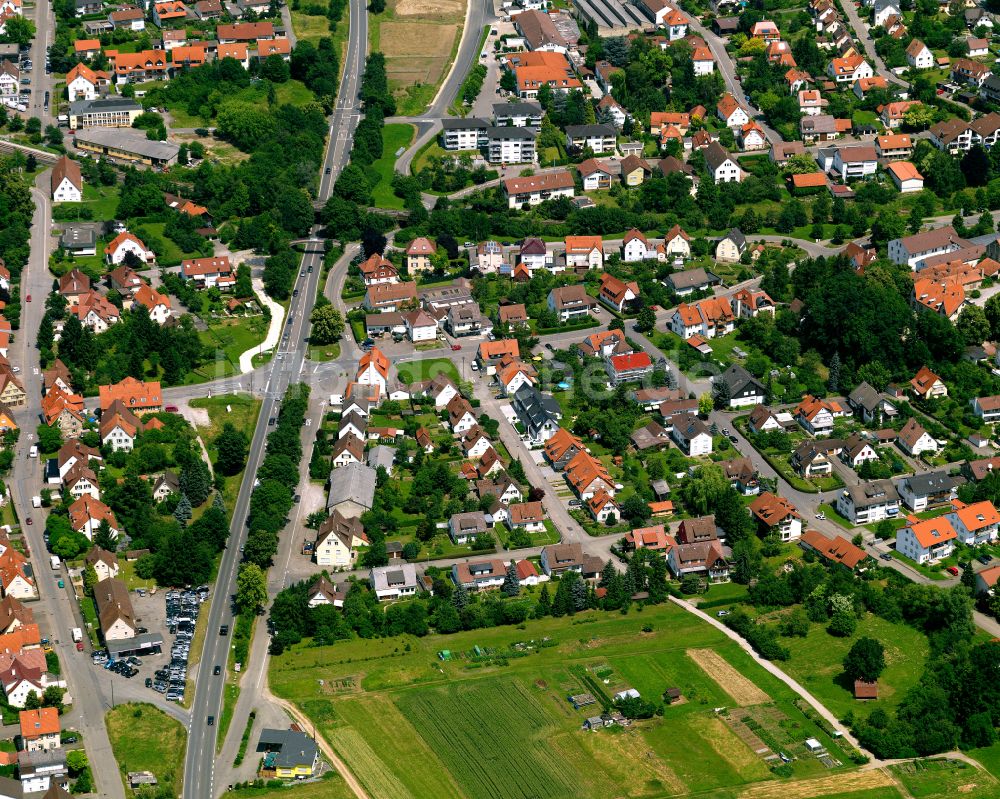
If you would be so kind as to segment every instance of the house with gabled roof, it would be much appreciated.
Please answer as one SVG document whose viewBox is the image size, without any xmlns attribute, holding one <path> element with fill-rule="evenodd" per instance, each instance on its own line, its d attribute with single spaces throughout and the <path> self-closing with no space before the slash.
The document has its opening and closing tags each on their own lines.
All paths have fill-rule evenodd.
<svg viewBox="0 0 1000 799">
<path fill-rule="evenodd" d="M 639 299 L 640 291 L 637 281 L 624 281 L 608 273 L 603 273 L 601 277 L 598 298 L 602 303 L 620 313 L 625 312 L 626 308 L 634 304 Z"/>
<path fill-rule="evenodd" d="M 948 389 L 941 379 L 926 366 L 923 366 L 910 381 L 910 388 L 916 397 L 926 400 L 942 398 L 948 396 Z"/>
<path fill-rule="evenodd" d="M 989 499 L 967 504 L 955 499 L 951 501 L 952 511 L 946 516 L 956 533 L 958 540 L 967 545 L 973 546 L 996 541 L 1000 532 L 1000 514 Z"/>
<path fill-rule="evenodd" d="M 954 543 L 957 539 L 957 535 L 946 515 L 921 521 L 912 516 L 907 520 L 907 524 L 896 533 L 896 550 L 920 564 L 936 562 L 949 556 L 954 550 Z"/>
<path fill-rule="evenodd" d="M 784 542 L 795 540 L 801 536 L 802 528 L 802 517 L 793 503 L 784 497 L 780 497 L 770 492 L 762 492 L 749 506 L 749 510 L 758 521 L 765 534 L 775 534 Z"/>
</svg>

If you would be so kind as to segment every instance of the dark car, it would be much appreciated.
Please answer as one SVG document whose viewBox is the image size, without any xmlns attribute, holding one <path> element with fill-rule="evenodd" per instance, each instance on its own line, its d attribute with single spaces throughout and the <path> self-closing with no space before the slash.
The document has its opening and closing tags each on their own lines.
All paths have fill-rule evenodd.
<svg viewBox="0 0 1000 799">
<path fill-rule="evenodd" d="M 738 438 L 734 435 L 729 435 L 728 437 L 731 442 L 734 443 L 738 443 Z"/>
<path fill-rule="evenodd" d="M 887 561 L 891 561 L 892 557 L 891 553 L 885 552 L 887 553 L 882 553 L 880 556 L 881 559 Z"/>
<path fill-rule="evenodd" d="M 75 735 L 70 735 L 63 738 L 62 743 L 70 744 L 78 742 L 78 737 Z"/>
<path fill-rule="evenodd" d="M 225 624 L 224 624 L 220 626 L 220 636 L 224 636 L 228 635 L 229 630 L 229 626 Z"/>
<path fill-rule="evenodd" d="M 221 671 L 221 666 L 217 665 L 216 665 L 213 670 L 213 675 L 217 676 L 220 675 Z"/>
<path fill-rule="evenodd" d="M 152 678 L 147 677 L 144 682 L 145 687 L 147 688 L 151 688 L 153 684 L 153 682 Z"/>
<path fill-rule="evenodd" d="M 329 175 L 330 173 L 331 175 L 331 167 L 326 167 L 325 170 L 325 174 Z"/>
<path fill-rule="evenodd" d="M 207 725 L 210 726 L 214 726 L 215 721 L 215 717 L 213 715 L 209 715 L 207 718 Z"/>
<path fill-rule="evenodd" d="M 268 423 L 269 426 L 274 426 L 276 422 L 276 418 L 274 417 L 270 417 Z"/>
<path fill-rule="evenodd" d="M 26 523 L 27 525 L 31 525 L 33 524 L 33 520 L 31 517 L 27 517 L 26 519 Z"/>
<path fill-rule="evenodd" d="M 982 564 L 989 564 L 992 560 L 992 556 L 983 554 L 976 559 Z"/>
</svg>

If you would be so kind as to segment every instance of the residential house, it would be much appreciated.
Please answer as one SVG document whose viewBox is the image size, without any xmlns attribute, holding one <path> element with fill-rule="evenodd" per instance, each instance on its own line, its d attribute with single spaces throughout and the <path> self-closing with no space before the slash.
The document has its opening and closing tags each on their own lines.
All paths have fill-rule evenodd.
<svg viewBox="0 0 1000 799">
<path fill-rule="evenodd" d="M 899 515 L 899 495 L 891 480 L 874 480 L 862 484 L 845 488 L 837 498 L 836 507 L 838 512 L 856 526 L 868 524 Z"/>
<path fill-rule="evenodd" d="M 511 504 L 508 509 L 509 515 L 506 523 L 511 530 L 522 530 L 526 532 L 539 532 L 544 531 L 547 514 L 541 502 L 515 503 Z"/>
<path fill-rule="evenodd" d="M 615 176 L 610 167 L 591 157 L 578 165 L 577 170 L 582 180 L 584 192 L 601 189 L 609 189 Z"/>
<path fill-rule="evenodd" d="M 413 307 L 417 304 L 418 300 L 415 282 L 389 282 L 373 284 L 367 287 L 363 305 L 368 310 L 379 310 L 383 312 L 394 312 Z"/>
<path fill-rule="evenodd" d="M 702 267 L 671 273 L 667 278 L 668 283 L 678 296 L 684 296 L 695 291 L 704 291 L 721 282 L 720 278 Z"/>
<path fill-rule="evenodd" d="M 99 387 L 99 406 L 102 413 L 108 410 L 117 399 L 123 406 L 134 414 L 141 415 L 145 413 L 158 411 L 162 409 L 162 393 L 159 381 L 142 382 L 130 376 L 113 385 L 103 385 Z"/>
<path fill-rule="evenodd" d="M 526 205 L 531 206 L 537 205 L 546 200 L 564 196 L 573 197 L 575 193 L 575 185 L 573 177 L 568 171 L 556 171 L 527 177 L 505 178 L 502 182 L 504 193 L 507 197 L 509 208 L 513 209 L 522 207 Z"/>
<path fill-rule="evenodd" d="M 975 397 L 971 402 L 973 414 L 986 423 L 994 423 L 1000 420 L 1000 396 L 992 396 L 988 397 Z"/>
<path fill-rule="evenodd" d="M 966 504 L 954 498 L 951 503 L 952 511 L 946 517 L 951 524 L 959 541 L 970 546 L 976 546 L 986 543 L 996 542 L 1000 531 L 1000 514 L 991 502 L 987 500 Z"/>
<path fill-rule="evenodd" d="M 546 459 L 555 471 L 561 471 L 565 469 L 566 465 L 581 452 L 586 451 L 582 440 L 565 429 L 560 427 L 545 443 L 544 452 Z"/>
<path fill-rule="evenodd" d="M 604 252 L 603 241 L 600 236 L 566 236 L 565 241 L 565 260 L 567 268 L 586 271 L 590 269 L 602 269 L 604 265 Z"/>
<path fill-rule="evenodd" d="M 625 282 L 610 274 L 606 273 L 601 275 L 598 298 L 601 302 L 619 313 L 623 313 L 638 300 L 640 292 L 638 283 L 634 281 Z"/>
<path fill-rule="evenodd" d="M 787 499 L 776 495 L 770 492 L 763 492 L 749 506 L 750 511 L 757 519 L 765 534 L 774 534 L 783 542 L 797 540 L 802 534 L 802 518 L 796 507 Z"/>
<path fill-rule="evenodd" d="M 84 559 L 85 565 L 93 568 L 97 576 L 98 582 L 109 579 L 117 578 L 120 570 L 119 560 L 114 553 L 94 545 L 88 552 Z"/>
<path fill-rule="evenodd" d="M 587 124 L 583 125 L 569 125 L 565 127 L 567 148 L 579 151 L 589 150 L 596 154 L 609 153 L 616 153 L 617 133 L 613 125 L 601 124 Z"/>
<path fill-rule="evenodd" d="M 629 382 L 643 379 L 653 373 L 653 365 L 649 355 L 643 351 L 629 354 L 615 355 L 606 358 L 605 362 L 610 381 L 613 385 L 618 385 L 624 382 Z"/>
<path fill-rule="evenodd" d="M 925 452 L 936 453 L 938 449 L 938 445 L 935 439 L 917 422 L 916 418 L 910 418 L 898 434 L 897 443 L 902 450 L 913 457 L 919 456 Z"/>
<path fill-rule="evenodd" d="M 869 439 L 856 432 L 851 434 L 844 443 L 844 447 L 840 454 L 841 459 L 853 469 L 858 469 L 863 463 L 879 461 L 879 456 Z"/>
<path fill-rule="evenodd" d="M 737 263 L 741 260 L 742 255 L 746 248 L 746 239 L 743 233 L 737 228 L 733 228 L 724 236 L 720 240 L 717 245 L 715 255 L 716 260 L 726 263 Z"/>
<path fill-rule="evenodd" d="M 912 140 L 910 136 L 906 134 L 889 134 L 882 136 L 878 136 L 875 140 L 876 152 L 879 158 L 883 160 L 888 160 L 907 159 L 912 153 Z"/>
<path fill-rule="evenodd" d="M 454 544 L 461 545 L 472 543 L 479 536 L 487 533 L 488 528 L 483 511 L 458 513 L 451 516 L 448 523 L 449 536 Z"/>
<path fill-rule="evenodd" d="M 556 314 L 561 323 L 588 316 L 592 308 L 596 307 L 597 301 L 588 295 L 585 286 L 581 284 L 575 284 L 556 288 L 550 290 L 547 302 L 548 308 Z"/>
<path fill-rule="evenodd" d="M 713 141 L 704 151 L 705 161 L 710 175 L 715 183 L 742 182 L 743 172 L 739 165 L 719 143 Z"/>
<path fill-rule="evenodd" d="M 871 66 L 861 55 L 855 53 L 847 56 L 832 58 L 828 64 L 827 73 L 837 84 L 852 84 L 862 79 L 873 77 L 874 73 Z"/>
<path fill-rule="evenodd" d="M 454 433 L 463 433 L 470 429 L 477 424 L 476 418 L 468 401 L 460 395 L 455 395 L 446 407 L 450 426 Z"/>
<path fill-rule="evenodd" d="M 921 521 L 911 517 L 905 526 L 898 531 L 896 537 L 896 550 L 919 564 L 932 563 L 948 557 L 954 550 L 954 543 L 957 539 L 957 535 L 946 515 Z"/>
<path fill-rule="evenodd" d="M 743 288 L 731 295 L 730 301 L 734 315 L 738 318 L 755 317 L 762 313 L 769 314 L 773 317 L 776 311 L 776 305 L 766 292 L 758 288 Z"/>
<path fill-rule="evenodd" d="M 670 547 L 667 557 L 667 564 L 672 574 L 679 579 L 691 574 L 704 578 L 710 583 L 728 582 L 730 569 L 729 564 L 723 552 L 721 542 L 715 541 L 693 544 L 680 544 Z"/>
<path fill-rule="evenodd" d="M 433 271 L 434 267 L 432 259 L 437 250 L 436 245 L 425 237 L 417 237 L 410 242 L 405 251 L 407 269 L 412 276 L 424 272 Z"/>
<path fill-rule="evenodd" d="M 83 182 L 79 163 L 63 154 L 56 162 L 52 169 L 50 180 L 51 197 L 54 202 L 82 202 Z"/>
<path fill-rule="evenodd" d="M 453 564 L 451 572 L 454 583 L 469 590 L 485 590 L 497 588 L 503 585 L 506 575 L 507 567 L 501 559 L 490 559 L 479 561 L 467 561 Z"/>
<path fill-rule="evenodd" d="M 886 170 L 893 182 L 901 193 L 907 193 L 921 191 L 924 185 L 924 178 L 917 170 L 915 166 L 909 161 L 897 161 L 887 165 Z"/>
<path fill-rule="evenodd" d="M 318 527 L 313 553 L 313 557 L 317 565 L 324 568 L 332 568 L 336 569 L 353 567 L 357 558 L 357 548 L 368 544 L 368 539 L 359 518 L 345 516 L 335 509 L 326 520 Z"/>
<path fill-rule="evenodd" d="M 533 444 L 544 444 L 557 432 L 562 414 L 561 409 L 557 401 L 549 395 L 543 394 L 532 384 L 524 383 L 514 392 L 511 406 L 524 429 L 528 441 Z"/>
<path fill-rule="evenodd" d="M 836 148 L 833 161 L 833 171 L 840 176 L 843 181 L 862 178 L 875 174 L 878 164 L 878 158 L 874 145 L 864 144 Z"/>
<path fill-rule="evenodd" d="M 371 570 L 369 579 L 373 590 L 379 600 L 397 600 L 402 598 L 416 595 L 418 588 L 418 583 L 415 566 L 410 563 L 403 563 L 398 565 L 376 567 Z"/>
<path fill-rule="evenodd" d="M 399 273 L 394 264 L 378 253 L 373 253 L 370 257 L 358 266 L 365 286 L 399 283 Z"/>
<path fill-rule="evenodd" d="M 48 751 L 61 748 L 61 728 L 58 709 L 51 707 L 44 707 L 33 710 L 23 710 L 19 712 L 19 718 L 21 749 L 28 752 Z"/>
<path fill-rule="evenodd" d="M 930 50 L 923 42 L 918 39 L 914 38 L 906 48 L 906 60 L 909 66 L 914 69 L 929 69 L 934 67 L 934 58 L 933 54 Z"/>
<path fill-rule="evenodd" d="M 876 390 L 866 382 L 862 382 L 848 395 L 848 403 L 860 416 L 864 422 L 869 423 L 881 424 L 884 419 L 894 418 L 898 412 L 897 406 L 883 393 Z"/>
<path fill-rule="evenodd" d="M 729 408 L 736 408 L 756 405 L 764 402 L 766 391 L 763 385 L 740 365 L 734 363 L 721 375 L 713 378 L 713 382 L 720 380 L 727 384 L 729 395 Z"/>
<path fill-rule="evenodd" d="M 602 489 L 613 496 L 616 490 L 614 482 L 604 465 L 585 450 L 581 450 L 566 463 L 564 470 L 565 478 L 580 500 L 585 501 Z"/>
<path fill-rule="evenodd" d="M 567 543 L 547 546 L 542 549 L 540 559 L 542 568 L 547 576 L 560 575 L 570 571 L 576 571 L 585 579 L 593 579 L 599 576 L 604 566 L 603 561 L 599 558 L 584 554 L 580 543 Z"/>
<path fill-rule="evenodd" d="M 719 118 L 725 125 L 731 129 L 740 128 L 751 120 L 749 115 L 732 94 L 727 92 L 722 97 L 718 103 L 716 111 Z"/>
<path fill-rule="evenodd" d="M 155 259 L 155 254 L 135 235 L 126 231 L 118 234 L 105 248 L 105 256 L 108 263 L 114 265 L 123 264 L 131 255 L 141 263 L 152 263 Z"/>
<path fill-rule="evenodd" d="M 957 490 L 965 481 L 963 477 L 938 471 L 905 476 L 899 483 L 898 491 L 903 503 L 915 513 L 919 513 L 931 507 L 950 503 L 957 498 Z"/>
<path fill-rule="evenodd" d="M 803 398 L 793 412 L 797 421 L 806 431 L 815 436 L 828 435 L 833 431 L 834 417 L 843 416 L 844 412 L 838 403 L 815 397 L 807 394 Z"/>
<path fill-rule="evenodd" d="M 708 429 L 700 419 L 695 414 L 682 414 L 674 418 L 671 435 L 675 442 L 681 450 L 691 457 L 707 455 L 711 454 L 713 446 L 712 437 Z"/>
<path fill-rule="evenodd" d="M 814 552 L 829 562 L 841 565 L 852 571 L 863 565 L 869 558 L 866 552 L 842 536 L 829 537 L 815 530 L 807 530 L 802 535 L 798 544 L 805 550 Z"/>
<path fill-rule="evenodd" d="M 910 382 L 910 388 L 916 397 L 925 400 L 942 398 L 948 396 L 948 389 L 941 379 L 927 367 L 924 365 Z"/>
<path fill-rule="evenodd" d="M 894 263 L 900 265 L 906 264 L 915 271 L 922 269 L 925 261 L 933 256 L 952 253 L 970 246 L 969 242 L 959 237 L 951 225 L 892 240 L 888 243 L 888 257 Z"/>
<path fill-rule="evenodd" d="M 192 282 L 196 287 L 201 289 L 214 287 L 225 288 L 231 288 L 235 281 L 234 272 L 228 255 L 210 257 L 184 260 L 181 265 L 181 274 L 184 279 Z"/>
<path fill-rule="evenodd" d="M 111 578 L 100 582 L 95 586 L 93 596 L 103 639 L 106 642 L 130 639 L 136 636 L 136 627 L 135 616 L 128 589 L 124 582 L 116 578 Z"/>
</svg>

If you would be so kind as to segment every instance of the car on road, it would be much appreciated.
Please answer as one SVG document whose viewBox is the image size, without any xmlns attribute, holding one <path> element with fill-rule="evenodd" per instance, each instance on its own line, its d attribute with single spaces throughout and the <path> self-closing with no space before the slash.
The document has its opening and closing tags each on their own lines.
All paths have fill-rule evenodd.
<svg viewBox="0 0 1000 799">
<path fill-rule="evenodd" d="M 177 413 L 179 408 L 175 405 L 166 405 L 165 407 L 165 411 L 171 413 Z"/>
<path fill-rule="evenodd" d="M 26 297 L 26 301 L 30 303 L 32 300 L 31 294 L 27 294 Z"/>
<path fill-rule="evenodd" d="M 82 641 L 76 643 L 76 649 L 81 652 L 84 651 L 84 646 Z"/>
<path fill-rule="evenodd" d="M 815 514 L 815 518 L 819 520 L 825 520 L 826 518 L 825 512 L 819 512 Z"/>
<path fill-rule="evenodd" d="M 217 665 L 216 665 L 213 670 L 213 675 L 217 676 L 220 675 L 221 671 L 221 666 Z"/>
<path fill-rule="evenodd" d="M 307 269 L 308 274 L 313 272 L 313 268 L 314 267 L 310 266 Z"/>
<path fill-rule="evenodd" d="M 33 520 L 32 517 L 27 517 L 26 519 L 26 523 L 27 525 L 31 525 L 33 524 Z"/>
<path fill-rule="evenodd" d="M 302 277 L 306 274 L 304 270 L 301 270 L 300 273 L 300 277 Z"/>
<path fill-rule="evenodd" d="M 553 347 L 550 343 L 547 343 L 543 346 L 550 351 L 554 352 L 554 348 Z"/>
<path fill-rule="evenodd" d="M 207 725 L 210 726 L 214 726 L 215 721 L 215 717 L 213 715 L 209 715 L 207 718 Z"/>
<path fill-rule="evenodd" d="M 294 290 L 293 291 L 293 297 L 299 296 L 298 295 L 300 290 L 296 289 Z"/>
<path fill-rule="evenodd" d="M 959 569 L 955 566 L 949 566 L 946 570 L 951 574 L 954 576 L 958 576 L 959 574 Z"/>
<path fill-rule="evenodd" d="M 224 624 L 220 626 L 220 636 L 224 636 L 228 635 L 229 630 L 229 626 L 225 624 Z"/>
<path fill-rule="evenodd" d="M 727 428 L 723 428 L 721 432 L 723 436 L 729 437 L 730 436 L 730 432 Z"/>
<path fill-rule="evenodd" d="M 274 426 L 276 422 L 276 418 L 274 417 L 270 417 L 268 422 L 268 426 Z"/>
<path fill-rule="evenodd" d="M 327 175 L 331 174 L 331 167 L 326 167 L 325 170 L 325 174 Z"/>
<path fill-rule="evenodd" d="M 568 502 L 568 506 L 571 507 L 579 507 L 583 504 L 582 503 L 581 501 L 577 499 L 573 499 Z"/>
<path fill-rule="evenodd" d="M 451 350 L 454 351 L 459 351 L 461 350 L 461 346 L 456 344 L 452 345 L 451 346 Z"/>
<path fill-rule="evenodd" d="M 734 443 L 734 444 L 739 442 L 736 436 L 731 434 L 727 436 L 729 437 L 730 442 Z"/>
</svg>

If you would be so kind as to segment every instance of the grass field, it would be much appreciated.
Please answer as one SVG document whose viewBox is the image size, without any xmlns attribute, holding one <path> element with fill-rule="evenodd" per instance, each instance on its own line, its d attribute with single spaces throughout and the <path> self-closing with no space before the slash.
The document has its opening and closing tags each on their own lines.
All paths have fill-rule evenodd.
<svg viewBox="0 0 1000 799">
<path fill-rule="evenodd" d="M 433 98 L 442 79 L 447 74 L 460 42 L 465 18 L 466 6 L 461 0 L 388 0 L 383 14 L 369 14 L 369 49 L 385 53 L 389 82 L 397 101 L 397 112 L 401 115 L 416 115 L 422 113 Z"/>
<path fill-rule="evenodd" d="M 329 771 L 321 779 L 305 783 L 298 783 L 291 785 L 268 787 L 251 787 L 229 791 L 223 794 L 224 799 L 325 799 L 353 799 L 354 795 L 340 776 L 334 771 Z"/>
<path fill-rule="evenodd" d="M 371 167 L 378 175 L 379 181 L 372 190 L 373 203 L 377 208 L 398 209 L 403 208 L 403 200 L 395 195 L 391 186 L 395 170 L 396 155 L 399 148 L 408 148 L 413 140 L 415 130 L 413 126 L 408 124 L 386 124 L 383 128 L 383 155 Z"/>
<path fill-rule="evenodd" d="M 429 379 L 437 374 L 442 373 L 449 377 L 457 384 L 460 380 L 457 370 L 453 363 L 448 358 L 432 358 L 407 362 L 396 365 L 400 381 L 406 384 Z"/>
<path fill-rule="evenodd" d="M 83 202 L 80 207 L 88 207 L 93 213 L 92 219 L 98 220 L 113 219 L 116 215 L 119 199 L 119 190 L 117 185 L 109 186 L 95 185 L 91 183 L 84 183 Z"/>
<path fill-rule="evenodd" d="M 171 793 L 178 793 L 183 775 L 183 763 L 186 744 L 186 732 L 180 723 L 148 703 L 126 703 L 118 706 L 108 711 L 105 719 L 112 748 L 124 781 L 125 771 L 151 771 L 156 775 L 161 790 L 165 789 Z M 132 793 L 126 785 L 127 796 Z"/>
<path fill-rule="evenodd" d="M 782 639 L 783 644 L 789 648 L 792 656 L 782 667 L 799 681 L 839 718 L 843 718 L 850 709 L 865 715 L 876 707 L 893 708 L 898 705 L 905 693 L 919 681 L 929 649 L 926 636 L 909 626 L 892 623 L 868 613 L 858 624 L 855 635 L 848 638 L 838 638 L 827 633 L 823 625 L 813 625 L 805 638 L 793 637 Z M 849 684 L 843 673 L 842 662 L 850 648 L 857 639 L 866 636 L 876 639 L 885 646 L 886 669 L 879 681 L 879 700 L 860 703 L 853 698 L 853 684 Z"/>
<path fill-rule="evenodd" d="M 993 799 L 1000 794 L 1000 784 L 994 776 L 985 770 L 978 770 L 966 763 L 960 761 L 938 760 L 918 760 L 913 762 L 892 766 L 890 771 L 903 785 L 913 799 L 946 799 L 957 796 L 962 796 L 971 799 Z"/>
<path fill-rule="evenodd" d="M 346 641 L 331 647 L 300 646 L 271 661 L 270 683 L 275 693 L 298 704 L 330 744 L 344 756 L 372 799 L 509 799 L 576 797 L 652 797 L 711 791 L 713 799 L 737 799 L 748 786 L 774 784 L 768 766 L 750 747 L 728 715 L 734 711 L 759 721 L 766 745 L 791 754 L 795 779 L 851 775 L 850 768 L 828 769 L 804 751 L 804 738 L 816 735 L 840 763 L 849 762 L 837 745 L 796 707 L 792 691 L 757 665 L 733 641 L 676 606 L 666 605 L 624 615 L 593 612 L 572 617 L 529 622 L 524 630 L 506 627 L 441 636 Z M 679 688 L 684 700 L 665 708 L 663 717 L 593 733 L 580 729 L 585 718 L 600 713 L 599 705 L 574 710 L 566 696 L 588 692 L 600 698 L 631 686 L 654 702 L 673 685 Z M 744 685 L 754 689 L 757 703 L 738 708 L 732 697 Z M 691 648 L 711 651 L 719 662 L 692 658 Z M 445 647 L 453 654 L 445 663 L 436 654 Z"/>
<path fill-rule="evenodd" d="M 268 328 L 268 321 L 262 316 L 255 316 L 225 319 L 199 334 L 203 343 L 214 349 L 216 359 L 214 364 L 226 371 L 222 376 L 238 373 L 240 356 L 248 350 L 258 345 L 265 339 Z"/>
<path fill-rule="evenodd" d="M 227 421 L 247 435 L 248 440 L 252 438 L 261 404 L 259 399 L 243 395 L 218 395 L 213 397 L 196 398 L 189 403 L 191 407 L 207 410 L 209 425 L 197 425 L 196 429 L 204 442 L 213 464 L 217 456 L 213 443 Z M 225 485 L 222 493 L 228 512 L 232 513 L 243 476 L 243 471 L 235 475 L 225 477 Z M 202 612 L 199 616 L 199 621 L 208 615 Z M 195 514 L 202 510 L 200 507 Z"/>
</svg>

